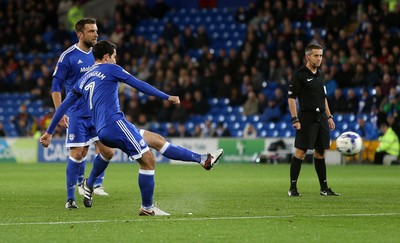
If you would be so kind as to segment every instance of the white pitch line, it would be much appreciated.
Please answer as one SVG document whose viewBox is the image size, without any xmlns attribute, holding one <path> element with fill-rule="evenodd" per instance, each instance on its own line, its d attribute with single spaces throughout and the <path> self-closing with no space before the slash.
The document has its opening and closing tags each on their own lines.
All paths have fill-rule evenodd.
<svg viewBox="0 0 400 243">
<path fill-rule="evenodd" d="M 100 223 L 115 223 L 138 222 L 143 222 L 152 220 L 159 221 L 196 221 L 219 220 L 238 220 L 255 219 L 284 218 L 307 217 L 368 217 L 393 216 L 400 215 L 400 213 L 374 213 L 370 214 L 333 214 L 309 215 L 279 215 L 275 216 L 271 215 L 261 216 L 254 216 L 232 217 L 214 217 L 194 218 L 190 217 L 184 218 L 174 218 L 164 216 L 158 217 L 146 217 L 146 219 L 139 219 L 117 220 L 100 220 L 78 221 L 70 221 L 48 222 L 32 222 L 10 223 L 0 223 L 0 226 L 12 226 L 35 225 L 54 225 L 77 224 Z"/>
</svg>

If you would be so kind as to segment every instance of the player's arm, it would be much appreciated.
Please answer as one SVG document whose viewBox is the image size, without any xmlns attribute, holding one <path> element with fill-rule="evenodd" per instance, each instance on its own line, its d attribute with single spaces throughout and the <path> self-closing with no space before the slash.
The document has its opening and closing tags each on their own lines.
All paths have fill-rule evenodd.
<svg viewBox="0 0 400 243">
<path fill-rule="evenodd" d="M 81 95 L 74 90 L 72 90 L 67 96 L 66 98 L 60 105 L 54 114 L 51 122 L 47 130 L 42 136 L 40 139 L 40 143 L 45 147 L 47 148 L 51 142 L 52 135 L 57 125 L 68 109 L 71 106 L 79 99 Z"/>
<path fill-rule="evenodd" d="M 65 65 L 64 64 L 59 62 L 57 65 L 53 78 L 51 92 L 52 90 L 52 98 L 55 109 L 57 110 L 60 105 L 61 105 L 62 99 L 62 93 L 61 93 L 64 80 L 63 78 L 68 71 Z M 60 122 L 59 126 L 66 127 L 68 122 L 66 116 L 64 116 Z"/>
<path fill-rule="evenodd" d="M 154 96 L 164 100 L 168 100 L 170 103 L 175 104 L 180 104 L 180 100 L 178 96 L 171 96 L 159 90 L 147 83 L 136 78 L 131 75 L 129 75 L 127 79 L 125 81 L 127 84 L 148 95 Z"/>
</svg>

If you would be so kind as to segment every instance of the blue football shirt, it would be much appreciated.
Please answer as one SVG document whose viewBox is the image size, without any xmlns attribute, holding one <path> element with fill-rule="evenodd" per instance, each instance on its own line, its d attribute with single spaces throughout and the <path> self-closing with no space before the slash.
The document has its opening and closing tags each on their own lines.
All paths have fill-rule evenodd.
<svg viewBox="0 0 400 243">
<path fill-rule="evenodd" d="M 169 99 L 168 95 L 148 84 L 134 77 L 121 67 L 119 65 L 105 63 L 107 64 L 96 64 L 77 82 L 72 90 L 57 110 L 47 131 L 50 135 L 53 133 L 56 126 L 64 113 L 72 104 L 83 101 L 90 111 L 91 112 L 92 120 L 97 132 L 107 125 L 120 119 L 124 119 L 124 115 L 120 108 L 118 96 L 118 90 L 119 82 L 125 83 L 148 95 L 154 96 L 163 99 Z"/>
<path fill-rule="evenodd" d="M 66 96 L 70 92 L 79 79 L 87 72 L 94 63 L 95 60 L 91 50 L 89 52 L 85 52 L 78 48 L 77 44 L 74 44 L 62 53 L 57 63 L 53 76 L 57 78 L 63 82 L 62 84 L 65 88 Z M 70 107 L 66 113 L 69 117 L 73 116 L 78 117 L 90 117 L 90 112 L 84 104 L 83 100 L 80 100 Z M 61 91 L 56 89 L 55 89 L 53 84 L 53 91 Z"/>
</svg>

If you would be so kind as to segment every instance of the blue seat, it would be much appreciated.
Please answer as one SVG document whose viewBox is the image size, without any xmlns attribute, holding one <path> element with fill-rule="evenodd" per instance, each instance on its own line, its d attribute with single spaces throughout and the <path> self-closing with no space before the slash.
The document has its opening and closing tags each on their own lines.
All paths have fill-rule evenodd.
<svg viewBox="0 0 400 243">
<path fill-rule="evenodd" d="M 285 138 L 291 137 L 293 136 L 291 130 L 286 129 L 284 130 L 279 131 L 279 137 L 287 137 Z"/>
<path fill-rule="evenodd" d="M 340 131 L 336 130 L 331 133 L 330 134 L 331 139 L 334 140 L 338 137 L 340 137 L 338 136 L 342 133 Z"/>
<path fill-rule="evenodd" d="M 234 130 L 232 131 L 230 130 L 232 136 L 235 137 L 243 137 L 243 131 L 241 130 Z"/>
<path fill-rule="evenodd" d="M 193 129 L 195 125 L 193 122 L 186 122 L 185 125 L 186 130 L 190 131 L 193 130 Z"/>
<path fill-rule="evenodd" d="M 267 133 L 266 137 L 278 137 L 279 135 L 279 131 L 275 129 L 271 129 L 273 130 L 266 130 L 266 135 Z"/>
</svg>

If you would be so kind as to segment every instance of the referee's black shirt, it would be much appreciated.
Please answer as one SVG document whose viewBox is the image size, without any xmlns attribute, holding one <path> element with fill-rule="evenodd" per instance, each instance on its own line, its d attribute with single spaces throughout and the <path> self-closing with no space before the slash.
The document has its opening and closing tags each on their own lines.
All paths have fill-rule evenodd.
<svg viewBox="0 0 400 243">
<path fill-rule="evenodd" d="M 320 69 L 317 69 L 317 71 L 314 75 L 305 65 L 296 71 L 295 71 L 289 83 L 288 92 L 288 97 L 294 99 L 298 98 L 300 111 L 316 111 L 318 107 L 318 111 L 323 112 L 325 111 L 325 100 L 326 96 L 325 87 L 325 80 Z"/>
</svg>

